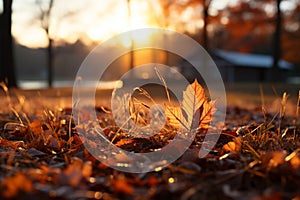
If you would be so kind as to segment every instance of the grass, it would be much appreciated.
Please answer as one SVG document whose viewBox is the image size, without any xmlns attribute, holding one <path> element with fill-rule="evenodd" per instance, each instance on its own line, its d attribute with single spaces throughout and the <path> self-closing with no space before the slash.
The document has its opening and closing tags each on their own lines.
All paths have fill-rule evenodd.
<svg viewBox="0 0 300 200">
<path fill-rule="evenodd" d="M 147 199 L 285 199 L 300 198 L 300 122 L 299 118 L 300 106 L 300 94 L 299 87 L 294 94 L 296 87 L 287 87 L 289 91 L 277 91 L 281 96 L 265 91 L 266 85 L 260 89 L 258 84 L 252 85 L 227 85 L 229 103 L 226 122 L 222 129 L 222 133 L 218 142 L 205 158 L 198 158 L 198 150 L 203 144 L 204 133 L 199 129 L 191 147 L 175 162 L 165 168 L 160 168 L 153 172 L 145 174 L 131 174 L 118 171 L 108 168 L 91 156 L 78 137 L 78 133 L 71 119 L 71 90 L 66 88 L 57 90 L 35 91 L 8 90 L 5 85 L 1 84 L 4 92 L 1 97 L 0 124 L 0 181 L 0 195 L 2 199 L 21 199 L 25 198 L 40 199 Z M 130 136 L 114 124 L 109 108 L 103 107 L 105 103 L 109 103 L 107 96 L 111 91 L 99 91 L 98 96 L 97 117 L 107 140 L 128 151 L 149 152 L 168 144 L 174 135 L 172 127 L 166 126 L 159 134 L 143 139 Z M 134 119 L 143 118 L 138 122 L 145 124 L 149 119 L 144 117 L 144 111 L 149 109 L 148 103 L 135 100 L 136 109 L 131 113 Z M 89 137 L 89 145 L 98 145 L 93 139 Z M 276 99 L 277 106 L 271 103 L 271 99 Z M 244 95 L 245 88 L 248 88 L 249 95 Z M 240 104 L 237 102 L 248 102 L 252 105 Z M 92 128 L 94 124 L 87 124 L 87 128 Z M 141 91 L 145 94 L 150 95 L 145 91 Z M 151 96 L 149 101 L 154 101 Z M 291 97 L 287 94 L 296 95 Z"/>
</svg>

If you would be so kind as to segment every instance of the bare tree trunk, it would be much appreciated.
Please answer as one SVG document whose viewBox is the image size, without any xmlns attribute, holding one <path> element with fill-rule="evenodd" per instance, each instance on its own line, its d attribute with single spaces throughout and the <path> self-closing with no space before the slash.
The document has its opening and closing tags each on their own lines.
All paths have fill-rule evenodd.
<svg viewBox="0 0 300 200">
<path fill-rule="evenodd" d="M 49 37 L 48 36 L 48 40 L 47 55 L 47 59 L 48 81 L 48 87 L 53 87 L 53 58 L 54 60 L 53 51 L 53 40 Z"/>
<path fill-rule="evenodd" d="M 12 18 L 12 0 L 3 0 L 3 13 L 1 14 L 0 23 L 0 45 L 1 43 L 0 50 L 0 81 L 4 81 L 6 82 L 8 87 L 17 87 L 16 78 L 14 65 L 13 52 L 13 40 L 11 32 L 12 21 L 11 16 Z"/>
<path fill-rule="evenodd" d="M 47 20 L 45 29 L 47 34 L 48 42 L 47 52 L 48 56 L 47 60 L 48 78 L 48 87 L 50 87 L 50 89 L 53 85 L 53 61 L 54 57 L 53 52 L 53 41 L 50 34 L 50 17 L 53 6 L 54 0 L 50 0 L 48 9 L 46 12 L 46 17 L 45 19 Z"/>
<path fill-rule="evenodd" d="M 208 16 L 208 10 L 206 9 L 206 5 L 203 5 L 203 23 L 204 21 L 203 28 L 202 38 L 203 42 L 203 46 L 207 51 L 208 47 L 207 34 L 207 28 L 208 18 L 207 20 Z"/>
<path fill-rule="evenodd" d="M 46 68 L 47 72 L 47 77 L 48 87 L 52 87 L 53 85 L 53 61 L 54 57 L 53 50 L 53 40 L 50 33 L 51 26 L 50 25 L 51 12 L 53 7 L 54 1 L 55 0 L 49 0 L 47 3 L 47 7 L 45 8 L 42 6 L 43 0 L 36 0 L 36 4 L 39 6 L 40 12 L 40 18 L 42 27 L 44 30 L 46 34 L 48 41 L 48 45 L 46 50 L 47 54 L 46 62 L 47 66 Z"/>
<path fill-rule="evenodd" d="M 203 44 L 203 48 L 205 48 L 208 52 L 209 48 L 208 39 L 208 35 L 207 26 L 209 22 L 208 21 L 208 16 L 209 18 L 208 11 L 209 7 L 211 2 L 211 0 L 204 0 L 203 3 L 203 23 L 204 21 L 203 27 L 202 40 Z"/>
<path fill-rule="evenodd" d="M 130 44 L 131 42 L 130 47 L 131 49 L 130 50 L 129 65 L 130 70 L 134 68 L 134 38 L 130 38 Z M 128 17 L 128 20 L 130 28 L 132 28 L 131 19 L 132 15 L 131 14 L 131 4 L 130 0 L 127 0 Z"/>
<path fill-rule="evenodd" d="M 278 62 L 279 62 L 281 55 L 281 28 L 282 20 L 280 6 L 281 0 L 277 0 L 276 3 L 277 10 L 276 13 L 276 24 L 274 33 L 273 44 L 273 68 L 279 68 Z"/>
</svg>

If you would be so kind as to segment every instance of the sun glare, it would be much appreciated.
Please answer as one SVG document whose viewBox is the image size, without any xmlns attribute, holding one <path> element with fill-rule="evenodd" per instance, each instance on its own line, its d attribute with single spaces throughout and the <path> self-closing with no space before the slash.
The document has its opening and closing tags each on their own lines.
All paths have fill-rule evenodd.
<svg viewBox="0 0 300 200">
<path fill-rule="evenodd" d="M 94 41 L 102 41 L 122 32 L 123 32 L 140 28 L 152 27 L 154 23 L 152 23 L 149 12 L 150 12 L 144 2 L 140 1 L 131 1 L 131 9 L 130 18 L 127 7 L 128 5 L 124 2 L 114 6 L 111 10 L 111 15 L 107 16 L 104 18 L 97 19 L 94 25 L 87 30 L 87 34 L 90 39 Z M 132 38 L 125 38 L 120 42 L 126 47 L 130 47 L 132 39 L 134 43 L 145 43 L 149 42 L 149 37 L 151 36 L 151 32 L 147 35 L 132 35 Z"/>
<path fill-rule="evenodd" d="M 128 36 L 130 37 L 125 37 L 121 38 L 120 44 L 127 48 L 131 47 L 132 46 L 138 46 L 151 45 L 151 41 L 152 42 L 156 32 L 155 30 L 150 30 L 146 32 L 145 32 L 142 34 L 136 33 L 133 31 L 131 35 Z"/>
<path fill-rule="evenodd" d="M 130 18 L 129 16 L 127 0 L 124 0 L 113 3 L 107 3 L 101 7 L 102 10 L 97 11 L 99 5 L 95 5 L 100 1 L 95 1 L 87 6 L 87 8 L 76 12 L 72 15 L 64 17 L 60 8 L 53 7 L 53 11 L 52 26 L 50 26 L 52 38 L 57 41 L 63 41 L 73 43 L 79 39 L 88 44 L 90 43 L 87 41 L 98 42 L 104 41 L 116 35 L 129 30 L 155 26 L 155 19 L 153 19 L 153 11 L 149 6 L 147 1 L 131 0 L 130 3 Z M 13 34 L 18 42 L 23 45 L 34 48 L 43 47 L 47 47 L 47 38 L 44 31 L 41 27 L 38 19 L 32 21 L 34 14 L 32 13 L 36 12 L 36 5 L 32 4 L 30 8 L 25 2 L 18 0 L 16 8 L 18 9 L 15 13 L 15 18 L 13 26 Z M 146 36 L 133 36 L 132 39 L 137 43 L 150 41 Z M 66 1 L 65 6 L 66 11 L 74 9 Z M 130 45 L 131 41 L 123 41 L 122 43 L 126 46 Z M 60 6 L 63 4 L 60 1 Z M 74 7 L 78 6 L 76 3 Z M 89 9 L 92 5 L 93 7 Z"/>
</svg>

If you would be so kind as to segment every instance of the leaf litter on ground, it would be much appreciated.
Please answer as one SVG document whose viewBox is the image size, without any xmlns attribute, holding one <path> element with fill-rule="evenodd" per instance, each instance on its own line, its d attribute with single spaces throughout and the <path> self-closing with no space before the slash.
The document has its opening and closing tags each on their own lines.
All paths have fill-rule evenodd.
<svg viewBox="0 0 300 200">
<path fill-rule="evenodd" d="M 238 107 L 228 107 L 226 120 L 219 141 L 206 157 L 200 159 L 198 155 L 207 128 L 215 111 L 214 100 L 210 101 L 204 95 L 204 91 L 200 84 L 195 81 L 183 93 L 183 102 L 179 105 L 166 104 L 165 110 L 167 118 L 167 124 L 159 133 L 145 138 L 135 137 L 128 134 L 115 125 L 109 108 L 105 108 L 101 106 L 95 108 L 99 123 L 103 130 L 105 137 L 115 145 L 125 150 L 145 153 L 157 150 L 168 144 L 174 137 L 180 127 L 186 131 L 195 131 L 194 141 L 184 154 L 176 161 L 165 168 L 144 174 L 133 174 L 117 171 L 104 165 L 93 157 L 84 146 L 77 131 L 81 128 L 90 129 L 94 124 L 86 124 L 81 127 L 75 127 L 72 118 L 72 109 L 67 107 L 62 109 L 42 108 L 39 113 L 28 114 L 21 108 L 17 109 L 9 91 L 5 88 L 7 102 L 12 111 L 0 114 L 0 181 L 0 199 L 173 199 L 300 199 L 300 140 L 299 99 L 296 108 L 295 117 L 286 117 L 283 112 L 287 96 L 283 95 L 282 106 L 278 113 L 269 113 L 265 110 L 249 110 Z M 92 138 L 87 138 L 88 144 L 97 146 Z M 82 111 L 88 119 L 90 113 L 87 109 Z M 133 117 L 140 119 L 142 115 L 138 113 L 134 113 Z M 147 112 L 143 112 L 143 118 L 148 111 L 146 106 L 142 106 Z M 147 116 L 141 123 L 149 123 Z"/>
</svg>

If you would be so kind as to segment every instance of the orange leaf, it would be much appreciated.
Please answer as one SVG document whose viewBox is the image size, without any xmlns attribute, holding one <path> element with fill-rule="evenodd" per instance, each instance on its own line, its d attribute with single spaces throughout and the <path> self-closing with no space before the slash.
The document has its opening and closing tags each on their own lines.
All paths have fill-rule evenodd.
<svg viewBox="0 0 300 200">
<path fill-rule="evenodd" d="M 209 101 L 207 101 L 203 103 L 201 114 L 199 126 L 199 128 L 207 129 L 212 119 L 212 115 L 216 112 L 216 106 L 215 108 L 216 101 L 214 100 L 214 101 L 207 102 Z"/>
<path fill-rule="evenodd" d="M 234 154 L 238 154 L 240 152 L 242 145 L 242 141 L 240 137 L 237 137 L 233 138 L 233 141 L 229 142 L 223 146 L 223 151 L 228 152 L 230 152 Z"/>
<path fill-rule="evenodd" d="M 166 110 L 166 114 L 168 123 L 176 128 L 179 128 L 181 124 L 185 130 L 194 130 L 200 128 L 205 128 L 207 129 L 212 119 L 212 115 L 216 110 L 215 105 L 215 101 L 209 101 L 205 96 L 204 90 L 196 79 L 192 84 L 188 85 L 186 89 L 183 93 L 182 109 L 178 106 L 167 106 Z"/>
<path fill-rule="evenodd" d="M 33 122 L 29 125 L 31 130 L 32 131 L 34 135 L 39 135 L 43 132 L 42 125 L 43 125 L 41 121 L 35 121 Z"/>
<path fill-rule="evenodd" d="M 123 139 L 119 140 L 115 145 L 118 147 L 122 147 L 121 146 L 133 143 L 133 140 L 129 139 Z"/>
<path fill-rule="evenodd" d="M 165 112 L 168 124 L 173 126 L 174 127 L 178 129 L 179 128 L 181 124 L 180 121 L 183 119 L 182 116 L 181 108 L 178 106 L 167 106 Z"/>
<path fill-rule="evenodd" d="M 269 152 L 262 156 L 262 164 L 268 171 L 272 169 L 276 168 L 281 165 L 285 163 L 285 158 L 287 153 L 284 149 L 283 151 L 279 151 Z"/>
<path fill-rule="evenodd" d="M 126 179 L 126 177 L 120 176 L 116 178 L 117 179 L 112 180 L 112 185 L 114 189 L 117 193 L 123 193 L 128 195 L 132 195 L 134 190 L 132 186 L 130 185 Z"/>
<path fill-rule="evenodd" d="M 160 182 L 155 176 L 151 175 L 148 179 L 147 184 L 152 185 L 156 185 Z"/>
<path fill-rule="evenodd" d="M 0 183 L 1 188 L 6 188 L 2 190 L 3 197 L 10 198 L 17 196 L 20 191 L 30 192 L 33 188 L 33 185 L 31 181 L 26 176 L 21 173 L 18 173 L 13 176 L 5 179 L 4 179 L 1 184 Z"/>
<path fill-rule="evenodd" d="M 290 161 L 291 166 L 295 169 L 299 169 L 300 167 L 300 158 L 298 156 L 294 156 Z"/>
</svg>

